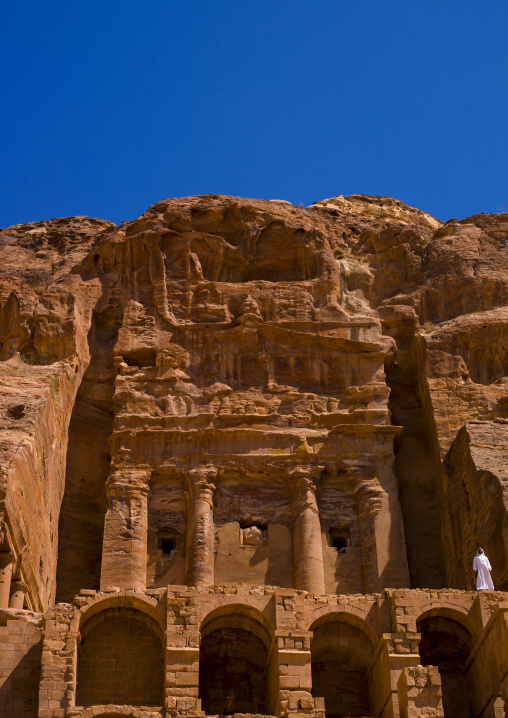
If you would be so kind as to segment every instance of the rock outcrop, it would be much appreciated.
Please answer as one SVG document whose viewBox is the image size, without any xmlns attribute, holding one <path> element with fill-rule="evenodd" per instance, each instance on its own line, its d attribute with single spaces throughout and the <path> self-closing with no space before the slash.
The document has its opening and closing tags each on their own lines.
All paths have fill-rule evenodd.
<svg viewBox="0 0 508 718">
<path fill-rule="evenodd" d="M 230 624 L 215 618 L 201 629 L 204 691 L 209 711 L 220 712 L 229 687 L 226 665 L 233 654 L 214 655 L 216 641 L 243 641 L 262 666 L 272 654 L 268 637 L 275 621 L 283 652 L 301 650 L 314 656 L 315 686 L 312 698 L 307 667 L 300 697 L 290 678 L 270 678 L 269 700 L 258 686 L 250 700 L 237 698 L 237 712 L 318 714 L 332 673 L 356 696 L 353 716 L 400 701 L 402 713 L 442 715 L 443 705 L 481 712 L 505 689 L 462 707 L 466 658 L 492 648 L 473 648 L 477 619 L 484 628 L 502 593 L 487 606 L 464 597 L 472 623 L 452 631 L 429 607 L 440 589 L 473 590 L 472 558 L 479 542 L 491 560 L 496 589 L 508 590 L 508 500 L 505 456 L 508 444 L 508 213 L 442 221 L 392 198 L 358 196 L 329 198 L 303 209 L 284 202 L 208 195 L 161 200 L 133 222 L 114 223 L 79 216 L 0 229 L 0 607 L 10 623 L 31 613 L 25 644 L 35 651 L 40 612 L 59 625 L 61 644 L 45 644 L 46 665 L 64 666 L 61 679 L 49 672 L 44 680 L 69 685 L 39 716 L 84 715 L 101 699 L 107 715 L 131 715 L 120 703 L 125 681 L 117 674 L 113 699 L 87 674 L 78 688 L 63 676 L 75 663 L 69 641 L 81 631 L 76 607 L 107 601 L 107 635 L 117 642 L 119 663 L 135 643 L 153 659 L 174 610 L 173 651 L 189 651 L 184 663 L 196 647 L 195 614 L 211 601 L 217 610 L 228 602 L 228 585 L 248 584 L 238 595 L 267 596 L 276 606 L 276 621 L 261 599 L 251 599 L 269 617 L 254 630 L 250 613 Z M 147 712 L 161 700 L 171 715 L 201 716 L 194 682 L 178 684 L 159 697 L 163 668 L 156 662 L 136 685 L 136 696 L 153 681 Z M 319 624 L 316 602 L 332 606 L 359 593 L 351 613 L 373 623 L 362 638 L 357 617 L 341 628 Z M 398 665 L 390 687 L 373 696 L 372 678 L 392 653 L 414 655 L 423 634 L 419 660 Z M 119 639 L 119 610 L 139 611 L 137 594 L 152 608 Z M 82 634 L 84 655 L 101 642 L 93 609 Z M 349 666 L 347 649 L 340 648 L 328 665 L 327 640 L 359 649 L 356 667 Z M 346 715 L 338 697 L 326 694 L 331 714 Z M 450 648 L 446 659 L 434 656 L 436 635 Z M 503 636 L 503 619 L 494 611 L 492 621 Z M 214 688 L 216 661 L 225 673 Z M 381 664 L 372 669 L 373 650 Z"/>
</svg>

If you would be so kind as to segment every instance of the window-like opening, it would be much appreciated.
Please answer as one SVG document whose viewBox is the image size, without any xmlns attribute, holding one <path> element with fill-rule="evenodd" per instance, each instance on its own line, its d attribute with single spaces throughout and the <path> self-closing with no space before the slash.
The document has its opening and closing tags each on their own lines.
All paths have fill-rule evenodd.
<svg viewBox="0 0 508 718">
<path fill-rule="evenodd" d="M 430 665 L 437 666 L 441 675 L 443 710 L 445 718 L 469 718 L 471 710 L 470 701 L 468 697 L 468 687 L 464 671 L 464 666 L 468 658 L 471 642 L 471 636 L 468 630 L 459 622 L 447 617 L 439 616 L 433 616 L 420 619 L 417 623 L 417 629 L 421 636 L 419 647 L 422 666 Z"/>
<path fill-rule="evenodd" d="M 99 254 L 95 254 L 93 258 L 94 265 L 95 264 L 97 264 L 99 260 Z"/>
<path fill-rule="evenodd" d="M 152 348 L 148 347 L 122 353 L 123 362 L 132 367 L 155 367 L 156 363 L 156 350 Z"/>
<path fill-rule="evenodd" d="M 165 537 L 159 537 L 159 547 L 162 552 L 164 556 L 169 556 L 174 549 L 175 548 L 175 544 L 173 539 Z"/>
<path fill-rule="evenodd" d="M 343 718 L 366 717 L 371 715 L 369 692 L 369 682 L 367 671 L 372 659 L 373 645 L 365 633 L 357 627 L 344 622 L 331 620 L 318 625 L 313 631 L 311 646 L 312 676 L 312 696 L 325 698 L 326 718 Z"/>
<path fill-rule="evenodd" d="M 342 536 L 332 536 L 331 538 L 332 542 L 332 546 L 340 551 L 346 548 L 348 544 L 346 538 Z"/>
<path fill-rule="evenodd" d="M 351 545 L 350 531 L 346 528 L 331 527 L 329 530 L 329 541 L 330 545 L 338 550 L 338 552 L 344 552 L 346 548 Z"/>
</svg>

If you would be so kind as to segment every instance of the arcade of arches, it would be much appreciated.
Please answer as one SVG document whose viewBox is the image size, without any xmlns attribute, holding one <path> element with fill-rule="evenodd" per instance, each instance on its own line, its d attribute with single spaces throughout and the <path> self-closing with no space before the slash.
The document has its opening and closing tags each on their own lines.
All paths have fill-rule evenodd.
<svg viewBox="0 0 508 718">
<path fill-rule="evenodd" d="M 39 718 L 123 715 L 200 718 L 223 715 L 287 716 L 293 718 L 460 718 L 501 716 L 508 702 L 508 606 L 502 593 L 479 594 L 475 592 L 392 589 L 376 595 L 320 596 L 291 589 L 249 587 L 240 585 L 196 591 L 182 586 L 144 592 L 128 591 L 83 592 L 70 607 L 67 603 L 54 608 L 44 633 L 40 699 L 50 695 L 54 705 L 39 710 Z"/>
</svg>

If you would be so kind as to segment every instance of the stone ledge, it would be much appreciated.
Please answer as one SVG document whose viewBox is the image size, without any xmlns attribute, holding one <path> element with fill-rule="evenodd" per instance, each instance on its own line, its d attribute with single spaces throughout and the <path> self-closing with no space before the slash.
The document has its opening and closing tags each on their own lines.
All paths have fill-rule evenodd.
<svg viewBox="0 0 508 718">
<path fill-rule="evenodd" d="M 103 716 L 130 716 L 133 718 L 163 718 L 163 709 L 158 707 L 135 707 L 127 705 L 109 704 L 103 704 L 89 707 L 80 707 L 78 706 L 68 709 L 67 714 L 68 718 L 99 718 Z"/>
</svg>

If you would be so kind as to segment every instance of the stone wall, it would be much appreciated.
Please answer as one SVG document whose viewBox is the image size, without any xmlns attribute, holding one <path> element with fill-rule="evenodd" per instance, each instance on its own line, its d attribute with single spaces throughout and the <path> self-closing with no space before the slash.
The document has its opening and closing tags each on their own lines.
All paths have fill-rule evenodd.
<svg viewBox="0 0 508 718">
<path fill-rule="evenodd" d="M 418 716 L 443 716 L 441 677 L 437 668 L 433 666 L 417 666 L 409 668 L 405 668 L 401 674 L 398 682 L 401 718 L 418 718 Z M 463 715 L 463 712 L 451 711 L 448 715 Z"/>
<path fill-rule="evenodd" d="M 24 620 L 12 619 L 6 621 L 4 625 L 0 625 L 0 718 L 12 718 L 16 716 L 31 718 L 35 718 L 38 714 L 42 645 L 42 634 L 40 629 L 31 623 Z"/>
<path fill-rule="evenodd" d="M 84 592 L 73 605 L 62 605 L 44 617 L 44 640 L 38 717 L 45 718 L 88 715 L 134 715 L 133 709 L 167 716 L 197 718 L 222 712 L 317 718 L 323 714 L 395 718 L 412 715 L 463 716 L 475 715 L 498 716 L 508 698 L 503 652 L 508 636 L 508 606 L 502 593 L 477 594 L 469 592 L 396 590 L 370 596 L 314 596 L 304 591 L 242 585 L 198 590 L 172 586 L 169 590 Z M 437 620 L 437 634 L 468 636 L 467 653 L 459 665 L 451 666 L 448 645 L 433 641 L 432 665 L 428 663 L 429 652 L 425 645 L 425 620 Z M 162 654 L 159 636 L 165 636 Z M 413 630 L 420 625 L 424 633 Z"/>
</svg>

